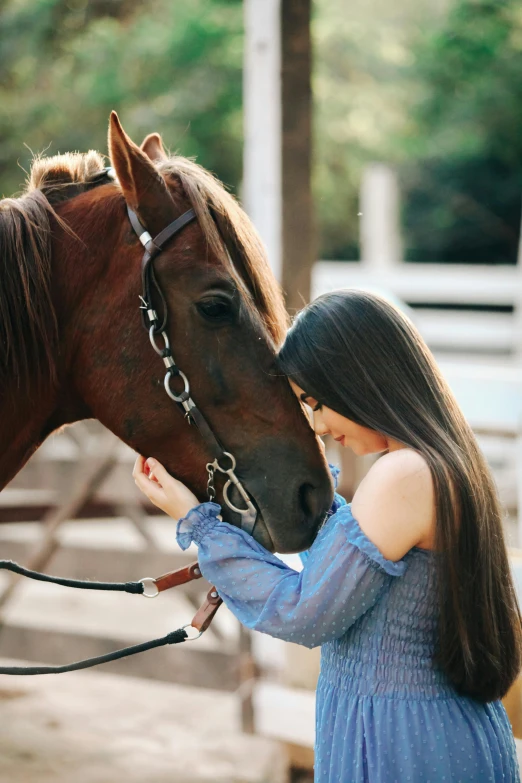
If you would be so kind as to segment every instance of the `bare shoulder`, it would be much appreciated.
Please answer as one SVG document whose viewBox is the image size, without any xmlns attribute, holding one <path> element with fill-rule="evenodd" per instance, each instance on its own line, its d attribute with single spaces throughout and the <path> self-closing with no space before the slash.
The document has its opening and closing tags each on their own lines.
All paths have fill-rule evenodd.
<svg viewBox="0 0 522 783">
<path fill-rule="evenodd" d="M 433 483 L 430 469 L 423 456 L 414 450 L 405 448 L 386 454 L 375 463 L 359 486 L 352 501 L 352 512 L 364 532 L 388 559 L 398 560 L 414 546 L 428 546 L 433 538 L 435 527 L 435 507 Z"/>
</svg>

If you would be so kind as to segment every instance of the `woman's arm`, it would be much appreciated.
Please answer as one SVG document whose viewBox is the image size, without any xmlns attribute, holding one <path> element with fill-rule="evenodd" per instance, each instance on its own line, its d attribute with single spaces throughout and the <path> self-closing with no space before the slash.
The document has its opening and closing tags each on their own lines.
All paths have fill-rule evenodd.
<svg viewBox="0 0 522 783">
<path fill-rule="evenodd" d="M 178 522 L 178 540 L 185 549 L 192 540 L 199 546 L 198 558 L 203 575 L 216 587 L 221 598 L 241 622 L 248 627 L 291 642 L 313 647 L 342 636 L 355 621 L 375 604 L 386 586 L 404 571 L 406 564 L 387 561 L 361 531 L 346 505 L 327 521 L 310 550 L 302 572 L 296 572 L 264 548 L 245 532 L 217 519 L 220 508 L 215 504 L 203 504 L 190 511 L 188 517 Z"/>
<path fill-rule="evenodd" d="M 205 503 L 188 510 L 197 501 L 182 484 L 171 477 L 158 462 L 152 460 L 152 482 L 145 471 L 144 461 L 139 458 L 134 473 L 136 482 L 154 503 L 172 515 L 185 516 L 178 522 L 178 542 L 186 549 L 193 540 L 199 547 L 198 558 L 203 575 L 216 587 L 222 599 L 243 624 L 250 628 L 309 647 L 314 647 L 343 635 L 352 624 L 375 604 L 388 584 L 405 571 L 406 563 L 387 560 L 361 530 L 351 513 L 350 506 L 344 505 L 328 519 L 309 550 L 305 566 L 301 572 L 296 572 L 264 548 L 245 532 L 218 519 L 220 507 L 213 503 Z"/>
</svg>

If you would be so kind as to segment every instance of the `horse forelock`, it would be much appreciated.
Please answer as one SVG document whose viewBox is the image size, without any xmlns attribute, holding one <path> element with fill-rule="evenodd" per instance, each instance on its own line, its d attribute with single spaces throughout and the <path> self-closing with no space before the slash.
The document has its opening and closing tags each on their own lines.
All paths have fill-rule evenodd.
<svg viewBox="0 0 522 783">
<path fill-rule="evenodd" d="M 271 271 L 263 244 L 252 223 L 237 201 L 217 178 L 192 160 L 175 155 L 155 163 L 163 177 L 173 176 L 178 180 L 196 212 L 199 224 L 211 249 L 223 263 L 228 264 L 230 257 L 252 296 L 252 301 L 247 303 L 253 311 L 260 314 L 276 346 L 283 341 L 288 325 L 288 319 L 281 290 Z M 36 189 L 41 191 L 53 202 L 64 200 L 81 192 L 81 187 L 105 166 L 103 156 L 92 150 L 87 153 L 69 153 L 48 158 L 38 156 L 33 162 L 28 184 L 28 191 Z"/>
</svg>

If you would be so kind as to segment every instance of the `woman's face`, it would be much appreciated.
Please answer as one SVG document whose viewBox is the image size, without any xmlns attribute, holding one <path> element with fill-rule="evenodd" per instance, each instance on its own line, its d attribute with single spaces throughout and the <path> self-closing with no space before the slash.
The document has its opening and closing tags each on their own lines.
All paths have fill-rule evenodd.
<svg viewBox="0 0 522 783">
<path fill-rule="evenodd" d="M 381 452 L 388 449 L 393 450 L 391 441 L 381 434 L 371 429 L 358 424 L 320 403 L 312 397 L 307 395 L 299 386 L 290 380 L 290 384 L 296 396 L 312 410 L 314 431 L 320 436 L 329 435 L 346 447 L 350 448 L 357 456 Z"/>
</svg>

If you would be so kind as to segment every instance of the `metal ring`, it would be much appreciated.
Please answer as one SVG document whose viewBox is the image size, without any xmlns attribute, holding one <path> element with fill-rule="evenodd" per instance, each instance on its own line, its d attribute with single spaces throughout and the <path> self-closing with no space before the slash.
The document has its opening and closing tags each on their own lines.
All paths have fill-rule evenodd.
<svg viewBox="0 0 522 783">
<path fill-rule="evenodd" d="M 199 631 L 198 635 L 196 636 L 187 636 L 186 640 L 184 641 L 193 641 L 201 637 L 203 633 L 203 631 Z M 193 624 L 187 624 L 182 627 L 182 631 L 188 628 L 194 628 L 194 630 L 198 630 L 191 625 Z"/>
<path fill-rule="evenodd" d="M 152 346 L 156 353 L 161 356 L 165 349 L 170 350 L 170 344 L 169 339 L 167 334 L 164 330 L 159 333 L 163 339 L 164 343 L 164 348 L 161 348 L 157 345 L 155 327 L 153 323 L 149 330 L 149 338 Z"/>
<path fill-rule="evenodd" d="M 154 579 L 152 578 L 144 578 L 137 581 L 142 583 L 144 588 L 142 595 L 148 598 L 155 598 L 160 592 Z M 148 588 L 149 592 L 146 592 Z"/>
<path fill-rule="evenodd" d="M 218 470 L 222 473 L 228 474 L 229 473 L 235 471 L 236 465 L 236 459 L 231 453 L 227 452 L 223 452 L 223 456 L 228 457 L 231 462 L 231 467 L 227 469 L 220 466 L 218 459 L 217 457 L 214 463 L 213 463 Z"/>
<path fill-rule="evenodd" d="M 225 483 L 223 490 L 223 496 L 229 508 L 237 513 L 241 515 L 252 514 L 251 509 L 247 507 L 246 509 L 242 510 L 235 506 L 231 501 L 228 496 L 228 490 L 233 483 L 230 479 Z"/>
<path fill-rule="evenodd" d="M 175 395 L 170 388 L 170 380 L 172 376 L 170 372 L 166 373 L 164 381 L 164 386 L 167 393 L 170 398 L 174 401 L 178 403 L 183 402 L 182 397 L 190 392 L 190 385 L 187 376 L 180 370 L 177 372 L 182 379 L 184 384 L 184 390 L 181 396 Z"/>
</svg>

